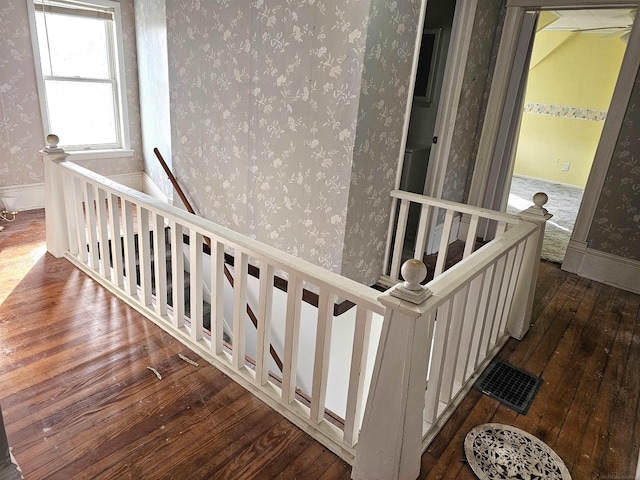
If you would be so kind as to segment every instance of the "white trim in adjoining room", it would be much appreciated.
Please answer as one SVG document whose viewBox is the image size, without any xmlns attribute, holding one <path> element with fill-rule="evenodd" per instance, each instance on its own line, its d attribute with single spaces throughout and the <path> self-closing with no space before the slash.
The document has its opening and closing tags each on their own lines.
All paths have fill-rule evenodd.
<svg viewBox="0 0 640 480">
<path fill-rule="evenodd" d="M 45 202 L 44 183 L 31 184 L 8 186 L 0 186 L 0 197 L 7 196 L 18 197 L 18 211 L 23 211 L 44 208 Z M 109 175 L 107 177 L 121 184 L 139 191 L 143 191 L 143 172 L 134 172 L 121 174 Z"/>
</svg>

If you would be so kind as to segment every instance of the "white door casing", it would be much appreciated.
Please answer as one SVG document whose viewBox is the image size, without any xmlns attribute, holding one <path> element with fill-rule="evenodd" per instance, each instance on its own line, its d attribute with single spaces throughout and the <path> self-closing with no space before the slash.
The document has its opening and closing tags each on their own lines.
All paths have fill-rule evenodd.
<svg viewBox="0 0 640 480">
<path fill-rule="evenodd" d="M 590 228 L 593 221 L 597 204 L 602 190 L 640 65 L 640 25 L 636 14 L 608 113 L 585 188 L 585 192 L 562 268 L 596 280 L 633 290 L 628 284 L 638 273 L 638 262 L 630 261 L 599 252 L 588 252 L 587 242 Z M 525 11 L 607 8 L 638 8 L 638 2 L 625 0 L 507 0 L 507 11 L 484 121 L 468 200 L 468 204 L 480 206 L 485 196 L 505 104 L 509 80 L 516 56 L 517 39 L 521 32 Z M 608 268 L 604 265 L 614 260 L 618 265 L 614 268 Z"/>
</svg>

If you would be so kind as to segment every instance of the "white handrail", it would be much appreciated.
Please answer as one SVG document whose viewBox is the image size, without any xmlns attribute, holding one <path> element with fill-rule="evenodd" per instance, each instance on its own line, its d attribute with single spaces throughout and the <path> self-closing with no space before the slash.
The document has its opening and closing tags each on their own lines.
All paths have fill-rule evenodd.
<svg viewBox="0 0 640 480">
<path fill-rule="evenodd" d="M 422 260 L 427 250 L 427 244 L 430 238 L 437 255 L 433 276 L 437 278 L 445 269 L 445 264 L 448 259 L 448 247 L 452 240 L 459 239 L 464 240 L 465 244 L 463 258 L 469 256 L 475 249 L 477 232 L 480 222 L 491 222 L 496 225 L 496 236 L 500 235 L 509 227 L 519 223 L 523 220 L 516 215 L 495 211 L 399 190 L 391 191 L 394 206 L 399 205 L 394 229 L 390 229 L 385 252 L 385 268 L 381 282 L 389 287 L 400 280 L 400 267 L 406 257 Z M 407 229 L 411 208 L 419 209 L 416 237 L 408 247 L 411 251 L 406 252 Z M 465 223 L 466 233 L 454 224 L 463 216 L 469 219 Z M 396 216 L 395 206 L 391 216 Z"/>
<path fill-rule="evenodd" d="M 456 202 L 399 190 L 394 190 L 389 194 L 395 198 L 402 199 L 421 204 L 428 204 L 434 207 L 441 208 L 447 210 L 453 210 L 462 214 L 477 215 L 481 217 L 511 224 L 515 224 L 520 222 L 519 216 L 515 215 L 474 206 L 462 204 Z"/>
</svg>

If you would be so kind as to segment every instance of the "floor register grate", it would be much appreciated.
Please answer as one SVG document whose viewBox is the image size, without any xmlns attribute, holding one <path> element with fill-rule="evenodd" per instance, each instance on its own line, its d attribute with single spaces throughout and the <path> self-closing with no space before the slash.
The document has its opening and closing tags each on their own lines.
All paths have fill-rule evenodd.
<svg viewBox="0 0 640 480">
<path fill-rule="evenodd" d="M 508 407 L 522 414 L 526 414 L 543 381 L 541 377 L 537 377 L 525 371 L 512 366 L 504 362 L 493 360 L 474 385 L 475 388 L 481 391 L 485 394 L 499 401 Z"/>
</svg>

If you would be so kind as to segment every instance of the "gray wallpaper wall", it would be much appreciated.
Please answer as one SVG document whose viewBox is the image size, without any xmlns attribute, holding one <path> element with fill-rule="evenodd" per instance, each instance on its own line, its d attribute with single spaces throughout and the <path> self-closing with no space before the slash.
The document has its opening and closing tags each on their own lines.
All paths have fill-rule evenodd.
<svg viewBox="0 0 640 480">
<path fill-rule="evenodd" d="M 43 171 L 41 157 L 38 152 L 45 144 L 45 135 L 43 129 L 38 97 L 32 48 L 26 3 L 29 0 L 1 0 L 0 5 L 0 187 L 9 186 L 35 184 L 43 182 Z M 133 7 L 133 0 L 121 0 L 124 33 L 125 55 L 132 148 L 136 151 L 134 158 L 105 159 L 80 162 L 85 166 L 105 175 L 128 173 L 142 171 L 138 89 Z"/>
<path fill-rule="evenodd" d="M 640 73 L 639 71 L 634 87 L 606 178 L 589 234 L 589 247 L 607 253 L 640 261 Z"/>
<path fill-rule="evenodd" d="M 169 87 L 166 11 L 164 0 L 135 0 L 135 24 L 138 65 L 138 73 L 141 119 L 143 125 L 142 134 L 142 152 L 144 160 L 144 170 L 153 182 L 169 199 L 173 198 L 173 189 L 170 181 L 153 153 L 153 148 L 158 148 L 167 164 L 172 167 L 170 106 Z"/>
<path fill-rule="evenodd" d="M 288 3 L 276 1 L 236 2 L 190 2 L 166 0 L 167 12 L 173 163 L 182 184 L 186 187 L 197 209 L 204 217 L 334 271 L 343 271 L 343 255 L 353 256 L 356 247 L 368 258 L 379 251 L 385 236 L 389 197 L 397 160 L 408 79 L 406 66 L 413 48 L 413 28 L 418 2 L 375 1 L 350 0 L 341 4 L 311 0 Z M 349 259 L 344 273 L 372 284 L 381 270 L 353 268 Z M 354 216 L 347 220 L 347 205 L 355 205 Z"/>
<path fill-rule="evenodd" d="M 29 25 L 25 0 L 8 0 L 0 3 L 0 180 L 0 186 L 6 186 L 38 183 L 43 181 L 42 161 L 38 152 L 44 145 L 44 137 L 38 98 Z"/>
<path fill-rule="evenodd" d="M 382 271 L 391 203 L 389 194 L 394 185 L 399 157 L 413 56 L 420 5 L 420 1 L 391 2 L 383 0 L 374 0 L 370 8 L 370 23 L 367 33 L 366 54 L 364 58 L 362 86 L 356 133 L 344 245 L 342 274 L 366 284 L 375 284 Z"/>
</svg>

